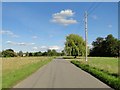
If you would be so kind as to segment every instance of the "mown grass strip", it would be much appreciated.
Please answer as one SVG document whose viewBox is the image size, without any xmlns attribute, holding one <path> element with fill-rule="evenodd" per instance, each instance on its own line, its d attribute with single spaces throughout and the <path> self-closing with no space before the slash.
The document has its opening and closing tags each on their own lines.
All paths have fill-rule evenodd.
<svg viewBox="0 0 120 90">
<path fill-rule="evenodd" d="M 70 62 L 72 63 L 83 70 L 89 73 L 97 78 L 108 85 L 116 90 L 120 90 L 120 77 L 116 77 L 104 72 L 105 71 L 101 71 L 101 70 L 94 67 L 92 67 L 86 64 L 84 64 L 79 61 L 77 61 L 74 60 Z"/>
<path fill-rule="evenodd" d="M 50 62 L 53 58 L 48 58 L 48 59 L 35 63 L 28 65 L 26 65 L 19 69 L 14 71 L 12 71 L 9 73 L 5 75 L 3 75 L 3 76 L 2 79 L 3 77 L 2 87 L 3 89 L 8 88 L 10 88 L 17 83 L 27 77 L 34 72 L 44 65 Z"/>
</svg>

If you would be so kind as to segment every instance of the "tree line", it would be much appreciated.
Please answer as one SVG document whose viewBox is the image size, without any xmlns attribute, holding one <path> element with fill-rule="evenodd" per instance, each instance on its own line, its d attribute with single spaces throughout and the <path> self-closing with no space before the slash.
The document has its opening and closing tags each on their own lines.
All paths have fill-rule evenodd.
<svg viewBox="0 0 120 90">
<path fill-rule="evenodd" d="M 112 36 L 114 35 L 110 34 L 108 35 L 106 35 L 108 36 L 104 38 L 102 37 L 97 37 L 96 40 L 92 42 L 92 48 L 88 47 L 88 54 L 89 56 L 93 56 L 108 57 L 118 57 L 120 54 L 120 40 Z M 85 56 L 85 44 L 86 46 L 84 39 L 80 36 L 76 34 L 71 34 L 66 37 L 65 47 L 64 49 L 67 56 L 74 56 L 76 58 L 78 56 Z"/>
<path fill-rule="evenodd" d="M 29 52 L 23 53 L 22 51 L 16 52 L 12 49 L 5 49 L 7 50 L 3 50 L 0 54 L 1 57 L 24 57 L 37 56 L 60 56 L 64 55 L 64 54 L 63 50 L 62 52 L 57 52 L 56 50 L 52 50 L 48 49 L 48 50 L 44 52 L 38 51 L 40 52 Z"/>
<path fill-rule="evenodd" d="M 66 40 L 64 50 L 60 52 L 55 51 L 57 50 L 52 50 L 48 49 L 48 50 L 44 52 L 38 51 L 40 52 L 28 52 L 24 53 L 21 51 L 17 52 L 19 53 L 14 52 L 14 50 L 10 49 L 3 50 L 0 54 L 1 57 L 13 57 L 22 56 L 20 57 L 27 56 L 65 56 L 63 55 L 70 56 L 74 56 L 75 59 L 78 56 L 85 56 L 85 46 L 86 44 L 84 39 L 80 36 L 76 34 L 68 34 L 70 35 L 66 36 Z M 108 35 L 106 35 L 108 36 L 104 38 L 102 37 L 97 37 L 95 41 L 92 42 L 92 48 L 89 48 L 88 46 L 88 55 L 91 56 L 109 57 L 118 57 L 120 54 L 120 40 L 112 36 L 114 35 L 110 34 Z"/>
<path fill-rule="evenodd" d="M 104 37 L 99 37 L 94 41 L 92 43 L 93 48 L 91 49 L 90 50 L 90 56 L 95 56 L 110 57 L 118 57 L 120 54 L 120 40 L 112 36 L 114 35 L 110 34 L 108 35 L 106 36 L 108 37 L 102 38 Z"/>
</svg>

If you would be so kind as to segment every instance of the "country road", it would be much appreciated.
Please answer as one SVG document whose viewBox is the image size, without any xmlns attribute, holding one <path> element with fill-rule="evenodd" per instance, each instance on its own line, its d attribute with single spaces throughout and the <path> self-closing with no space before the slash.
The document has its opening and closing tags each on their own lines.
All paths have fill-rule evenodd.
<svg viewBox="0 0 120 90">
<path fill-rule="evenodd" d="M 63 59 L 54 59 L 53 61 L 39 69 L 38 71 L 31 75 L 27 78 L 19 83 L 15 86 L 12 88 L 111 88 L 94 77 L 87 73 L 70 63 L 70 62 Z"/>
</svg>

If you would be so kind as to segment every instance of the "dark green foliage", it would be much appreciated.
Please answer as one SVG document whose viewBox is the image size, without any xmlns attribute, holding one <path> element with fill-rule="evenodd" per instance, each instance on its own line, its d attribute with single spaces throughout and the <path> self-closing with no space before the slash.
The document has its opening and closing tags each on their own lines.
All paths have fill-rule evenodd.
<svg viewBox="0 0 120 90">
<path fill-rule="evenodd" d="M 57 56 L 57 54 L 56 50 L 50 50 L 50 48 L 47 52 L 47 56 Z"/>
<path fill-rule="evenodd" d="M 33 52 L 32 54 L 30 51 L 29 56 L 33 56 Z"/>
<path fill-rule="evenodd" d="M 111 74 L 107 73 L 109 72 L 105 72 L 102 70 L 98 69 L 94 67 L 92 67 L 86 64 L 84 64 L 78 61 L 72 61 L 70 62 L 76 65 L 76 66 L 80 68 L 94 76 L 102 81 L 107 84 L 111 87 L 115 89 L 116 90 L 120 90 L 120 77 L 119 76 L 115 76 Z"/>
<path fill-rule="evenodd" d="M 64 56 L 65 55 L 65 51 L 63 50 L 62 49 L 61 56 Z"/>
<path fill-rule="evenodd" d="M 84 42 L 83 38 L 76 34 L 70 34 L 70 35 L 66 37 L 65 48 L 64 47 L 65 53 L 69 56 L 75 56 L 76 59 L 76 56 L 84 56 L 85 54 L 85 40 Z"/>
<path fill-rule="evenodd" d="M 98 37 L 95 42 L 94 40 L 92 44 L 93 46 L 93 47 L 90 51 L 90 56 L 102 56 L 111 57 L 115 57 L 119 56 L 120 50 L 120 40 L 117 39 L 112 36 L 112 34 L 109 34 L 106 38 Z"/>
<path fill-rule="evenodd" d="M 43 56 L 47 56 L 47 52 L 43 52 L 42 55 Z"/>
<path fill-rule="evenodd" d="M 51 49 L 47 50 L 47 53 L 46 51 L 44 52 L 38 51 L 40 52 L 28 52 L 24 53 L 21 51 L 20 50 L 17 54 L 13 51 L 15 50 L 9 49 L 7 49 L 1 52 L 0 53 L 0 57 L 13 57 L 18 56 L 23 57 L 24 56 L 28 57 L 35 56 L 60 56 L 65 55 L 64 51 L 60 52 L 58 52 L 55 50 L 49 50 Z"/>
<path fill-rule="evenodd" d="M 42 56 L 42 52 L 40 50 L 39 52 L 35 52 L 34 55 L 35 56 Z"/>
<path fill-rule="evenodd" d="M 48 49 L 47 52 L 44 52 L 40 55 L 45 56 L 61 56 L 62 54 L 63 53 L 57 52 L 57 51 L 53 49 L 53 50 Z"/>
<path fill-rule="evenodd" d="M 11 49 L 7 49 L 3 51 L 2 52 L 2 56 L 5 57 L 16 57 L 18 55 L 14 52 L 15 51 Z"/>
<path fill-rule="evenodd" d="M 2 52 L 0 52 L 0 57 L 2 57 Z"/>
<path fill-rule="evenodd" d="M 26 56 L 60 56 L 65 54 L 62 52 L 57 52 L 56 50 L 52 50 L 48 49 L 46 53 L 46 51 L 44 52 L 38 51 L 40 52 L 30 52 L 28 53 L 27 51 Z"/>
</svg>

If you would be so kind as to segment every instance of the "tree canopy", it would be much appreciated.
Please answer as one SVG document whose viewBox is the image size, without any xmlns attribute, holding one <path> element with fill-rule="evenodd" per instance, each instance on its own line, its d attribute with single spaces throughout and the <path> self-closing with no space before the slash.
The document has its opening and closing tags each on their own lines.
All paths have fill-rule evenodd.
<svg viewBox="0 0 120 90">
<path fill-rule="evenodd" d="M 2 52 L 2 56 L 5 57 L 16 57 L 18 55 L 14 52 L 15 51 L 11 49 L 7 49 L 3 51 Z"/>
<path fill-rule="evenodd" d="M 76 56 L 84 56 L 85 54 L 85 42 L 82 37 L 76 34 L 71 34 L 66 37 L 65 48 L 64 47 L 65 53 L 69 56 L 75 56 L 76 59 Z"/>
<path fill-rule="evenodd" d="M 94 40 L 92 44 L 93 45 L 93 49 L 92 47 L 90 54 L 92 56 L 102 56 L 113 57 L 118 56 L 120 52 L 119 47 L 120 49 L 120 39 L 119 41 L 116 37 L 115 39 L 112 34 L 109 34 L 108 36 L 104 38 L 100 37 L 97 38 L 95 42 Z"/>
</svg>

